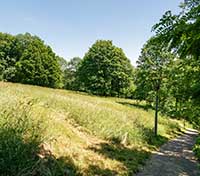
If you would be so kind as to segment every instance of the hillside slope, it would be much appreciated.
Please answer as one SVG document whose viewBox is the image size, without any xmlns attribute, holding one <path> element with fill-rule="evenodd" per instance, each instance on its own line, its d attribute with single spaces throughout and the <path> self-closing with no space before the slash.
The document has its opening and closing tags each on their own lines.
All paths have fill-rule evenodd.
<svg viewBox="0 0 200 176">
<path fill-rule="evenodd" d="M 138 170 L 138 168 L 148 157 L 150 152 L 154 150 L 164 142 L 178 134 L 181 130 L 182 122 L 161 116 L 159 118 L 159 136 L 156 140 L 153 135 L 154 114 L 152 110 L 145 110 L 141 104 L 137 104 L 134 100 L 98 97 L 76 92 L 46 88 L 34 86 L 0 82 L 0 134 L 5 134 L 4 137 L 0 137 L 0 156 L 3 158 L 0 166 L 0 171 L 6 175 L 16 173 L 15 175 L 54 175 L 130 175 Z M 21 165 L 23 159 L 14 161 L 13 157 L 19 158 L 20 152 L 26 150 L 28 159 Z M 21 147 L 19 150 L 19 155 L 16 154 L 16 150 Z M 11 167 L 19 163 L 20 167 Z M 35 156 L 29 154 L 35 152 Z"/>
</svg>

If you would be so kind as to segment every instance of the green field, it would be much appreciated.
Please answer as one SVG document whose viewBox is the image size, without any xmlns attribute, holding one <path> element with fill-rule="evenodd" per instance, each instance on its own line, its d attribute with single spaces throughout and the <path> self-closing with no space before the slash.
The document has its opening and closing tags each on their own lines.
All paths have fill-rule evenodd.
<svg viewBox="0 0 200 176">
<path fill-rule="evenodd" d="M 149 156 L 151 151 L 155 150 L 163 143 L 179 134 L 183 126 L 183 122 L 164 116 L 159 116 L 158 138 L 153 137 L 154 111 L 150 109 L 145 109 L 144 104 L 128 99 L 110 98 L 93 96 L 82 93 L 70 91 L 18 84 L 0 82 L 0 159 L 0 172 L 9 175 L 82 175 L 130 175 L 138 170 L 138 167 L 143 164 Z"/>
</svg>

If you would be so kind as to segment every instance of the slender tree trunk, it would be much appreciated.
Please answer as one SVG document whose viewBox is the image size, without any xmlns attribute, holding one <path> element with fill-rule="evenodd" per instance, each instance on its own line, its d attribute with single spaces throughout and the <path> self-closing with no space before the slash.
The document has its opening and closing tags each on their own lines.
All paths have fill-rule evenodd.
<svg viewBox="0 0 200 176">
<path fill-rule="evenodd" d="M 158 91 L 156 91 L 156 98 L 155 111 L 155 129 L 154 127 L 155 132 L 154 130 L 155 136 L 157 136 L 158 122 L 158 104 L 159 102 Z"/>
</svg>

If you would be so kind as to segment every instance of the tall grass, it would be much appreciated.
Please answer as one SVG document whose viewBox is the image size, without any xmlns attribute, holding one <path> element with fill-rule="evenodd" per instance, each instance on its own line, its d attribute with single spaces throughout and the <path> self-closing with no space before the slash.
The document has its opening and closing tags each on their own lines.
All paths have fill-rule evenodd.
<svg viewBox="0 0 200 176">
<path fill-rule="evenodd" d="M 0 172 L 6 175 L 22 175 L 25 173 L 30 172 L 34 170 L 38 161 L 39 161 L 39 157 L 37 157 L 37 152 L 38 154 L 40 149 L 39 147 L 42 142 L 41 131 L 40 123 L 33 122 L 30 118 L 30 110 L 31 106 L 25 106 L 21 103 L 15 107 L 11 107 L 8 109 L 1 110 L 0 115 L 1 122 L 0 123 L 0 161 Z M 32 102 L 28 102 L 28 104 L 30 103 Z"/>
<path fill-rule="evenodd" d="M 77 92 L 51 89 L 34 86 L 6 83 L 0 83 L 0 172 L 4 176 L 10 176 L 14 175 L 18 176 L 35 175 L 53 176 L 66 175 L 81 175 L 85 176 L 102 175 L 132 175 L 138 168 L 149 157 L 149 152 L 176 135 L 180 132 L 182 122 L 177 120 L 173 120 L 168 117 L 159 116 L 159 135 L 156 139 L 153 134 L 154 116 L 154 112 L 150 109 L 143 109 L 133 100 L 110 98 L 91 96 Z"/>
<path fill-rule="evenodd" d="M 44 149 L 43 145 L 45 138 L 44 134 L 45 134 L 46 125 L 42 118 L 42 117 L 36 119 L 32 114 L 32 106 L 34 105 L 34 101 L 31 100 L 18 102 L 15 106 L 11 106 L 7 109 L 0 109 L 0 175 L 5 176 L 28 176 L 33 175 L 50 176 L 65 175 L 66 171 L 59 165 L 66 165 L 67 163 L 60 159 L 56 159 L 50 152 Z M 68 168 L 70 168 L 70 172 L 71 174 L 75 173 L 71 164 L 68 162 Z"/>
</svg>

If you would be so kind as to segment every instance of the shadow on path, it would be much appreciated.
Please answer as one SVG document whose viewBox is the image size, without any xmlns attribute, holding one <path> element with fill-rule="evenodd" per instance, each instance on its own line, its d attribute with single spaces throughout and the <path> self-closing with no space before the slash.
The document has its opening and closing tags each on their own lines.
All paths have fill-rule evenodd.
<svg viewBox="0 0 200 176">
<path fill-rule="evenodd" d="M 161 147 L 159 152 L 155 152 L 152 156 L 150 160 L 147 162 L 145 167 L 137 174 L 135 175 L 140 176 L 198 176 L 200 175 L 200 171 L 198 167 L 198 163 L 196 160 L 192 151 L 192 148 L 195 143 L 196 137 L 198 136 L 198 132 L 190 129 L 188 129 L 183 135 L 178 138 L 171 141 L 170 141 Z"/>
</svg>

